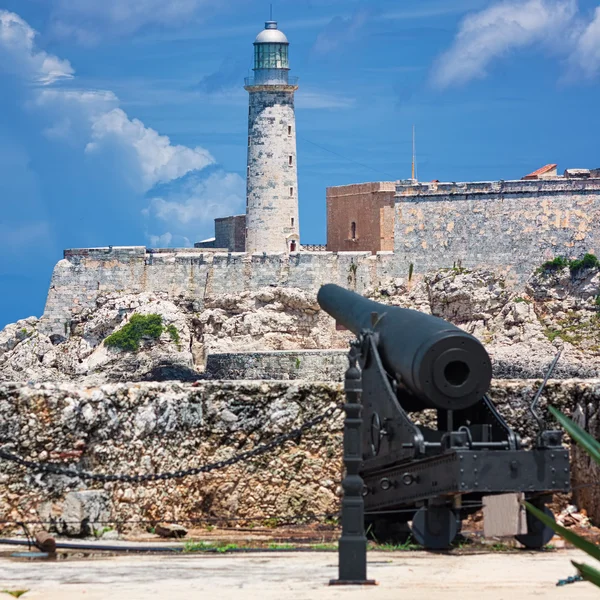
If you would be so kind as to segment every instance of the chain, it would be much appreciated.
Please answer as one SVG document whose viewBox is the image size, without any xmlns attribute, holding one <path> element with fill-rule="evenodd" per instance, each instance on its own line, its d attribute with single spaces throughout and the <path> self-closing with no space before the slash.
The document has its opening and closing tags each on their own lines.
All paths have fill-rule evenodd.
<svg viewBox="0 0 600 600">
<path fill-rule="evenodd" d="M 287 442 L 301 437 L 303 433 L 326 420 L 343 405 L 333 405 L 325 413 L 306 422 L 296 429 L 275 438 L 267 443 L 252 450 L 241 453 L 225 460 L 202 466 L 178 471 L 159 474 L 128 475 L 122 474 L 95 474 L 62 467 L 58 464 L 30 461 L 0 448 L 0 458 L 20 465 L 34 471 L 56 475 L 60 475 L 87 480 L 103 482 L 116 482 L 137 483 L 178 479 L 226 468 L 235 464 L 255 458 L 283 445 Z"/>
</svg>

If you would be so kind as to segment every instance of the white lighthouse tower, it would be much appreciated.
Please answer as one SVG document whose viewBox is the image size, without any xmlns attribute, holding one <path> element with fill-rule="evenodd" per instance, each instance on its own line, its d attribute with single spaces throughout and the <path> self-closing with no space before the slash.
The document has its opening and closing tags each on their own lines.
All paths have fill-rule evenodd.
<svg viewBox="0 0 600 600">
<path fill-rule="evenodd" d="M 245 88 L 249 93 L 248 159 L 247 169 L 246 252 L 291 252 L 299 250 L 298 186 L 294 94 L 298 88 L 297 79 L 289 76 L 289 43 L 287 37 L 279 30 L 275 21 L 268 21 L 254 43 L 254 76 L 245 80 Z"/>
</svg>

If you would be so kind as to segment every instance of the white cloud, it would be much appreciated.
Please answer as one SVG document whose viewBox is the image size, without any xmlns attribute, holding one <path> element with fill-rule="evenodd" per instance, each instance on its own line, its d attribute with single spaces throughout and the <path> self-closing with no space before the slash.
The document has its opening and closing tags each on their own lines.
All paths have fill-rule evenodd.
<svg viewBox="0 0 600 600">
<path fill-rule="evenodd" d="M 596 7 L 595 14 L 593 20 L 583 28 L 580 35 L 577 40 L 576 45 L 570 57 L 570 64 L 579 70 L 587 77 L 591 78 L 597 75 L 600 69 L 600 7 Z"/>
<path fill-rule="evenodd" d="M 131 119 L 119 106 L 119 100 L 113 92 L 81 89 L 58 89 L 45 87 L 34 91 L 29 105 L 44 110 L 52 123 L 42 131 L 49 138 L 83 145 L 87 154 L 92 155 L 108 148 L 120 147 L 134 157 L 134 165 L 123 163 L 124 177 L 145 193 L 157 184 L 176 180 L 193 171 L 201 170 L 214 163 L 214 159 L 208 151 L 200 147 L 192 148 L 171 144 L 169 137 L 160 134 L 137 119 Z M 0 64 L 18 65 L 18 74 L 28 81 L 36 81 L 47 85 L 65 77 L 73 78 L 74 72 L 70 63 L 38 50 L 35 45 L 36 32 L 16 14 L 0 10 L 0 49 L 9 54 L 12 60 L 1 61 Z"/>
<path fill-rule="evenodd" d="M 83 44 L 95 43 L 102 35 L 125 35 L 130 34 L 146 26 L 155 25 L 162 27 L 187 23 L 192 19 L 197 18 L 219 8 L 219 4 L 211 0 L 57 0 L 53 10 L 53 30 L 59 35 L 73 37 Z"/>
<path fill-rule="evenodd" d="M 100 148 L 107 142 L 117 143 L 134 150 L 138 161 L 142 179 L 142 183 L 146 191 L 158 184 L 178 179 L 192 171 L 200 170 L 214 163 L 214 159 L 207 150 L 199 147 L 193 149 L 179 145 L 172 145 L 168 137 L 160 135 L 154 130 L 145 126 L 139 119 L 130 119 L 122 109 L 116 108 L 92 120 L 92 140 L 86 147 L 86 153 L 92 153 Z"/>
<path fill-rule="evenodd" d="M 93 168 L 111 169 L 110 177 L 130 184 L 136 192 L 145 194 L 161 183 L 170 189 L 166 197 L 153 197 L 145 214 L 164 225 L 168 223 L 170 232 L 149 236 L 153 244 L 162 246 L 174 243 L 187 247 L 196 236 L 200 228 L 210 225 L 215 217 L 224 216 L 244 205 L 245 183 L 239 175 L 220 172 L 201 179 L 200 172 L 216 162 L 209 151 L 201 147 L 192 148 L 172 143 L 169 137 L 161 134 L 138 119 L 130 117 L 120 106 L 119 98 L 111 91 L 68 88 L 57 88 L 50 85 L 61 77 L 73 77 L 73 70 L 68 62 L 38 50 L 34 42 L 36 32 L 17 15 L 2 10 L 0 14 L 0 53 L 4 53 L 20 67 L 16 71 L 25 82 L 25 89 L 29 89 L 25 106 L 42 114 L 48 124 L 42 132 L 46 137 L 61 143 L 68 143 L 78 148 L 92 161 Z M 24 239 L 39 238 L 45 234 L 44 226 L 36 224 L 18 233 Z M 159 10 L 168 11 L 176 7 L 177 2 L 173 2 Z M 32 81 L 47 84 L 43 87 L 29 85 Z"/>
<path fill-rule="evenodd" d="M 173 235 L 169 232 L 159 236 L 155 235 L 150 235 L 149 238 L 151 246 L 155 248 L 166 248 L 170 246 L 173 239 Z"/>
<path fill-rule="evenodd" d="M 432 81 L 441 88 L 461 84 L 476 78 L 484 77 L 489 64 L 495 59 L 506 55 L 516 49 L 537 45 L 555 48 L 568 39 L 577 11 L 577 0 L 512 0 L 498 3 L 478 13 L 470 15 L 463 20 L 458 33 L 451 48 L 441 56 L 434 68 Z"/>
<path fill-rule="evenodd" d="M 182 190 L 168 195 L 167 199 L 160 197 L 153 198 L 144 213 L 169 224 L 171 229 L 178 227 L 182 233 L 193 235 L 200 225 L 212 224 L 213 219 L 231 215 L 244 208 L 245 199 L 245 182 L 238 174 L 218 172 L 212 174 L 204 180 L 193 180 L 187 183 Z"/>
<path fill-rule="evenodd" d="M 0 10 L 0 69 L 7 71 L 29 81 L 33 81 L 42 85 L 48 85 L 62 79 L 69 79 L 73 77 L 74 70 L 69 62 L 35 48 L 35 40 L 36 32 L 20 17 L 16 14 L 5 10 Z"/>
</svg>

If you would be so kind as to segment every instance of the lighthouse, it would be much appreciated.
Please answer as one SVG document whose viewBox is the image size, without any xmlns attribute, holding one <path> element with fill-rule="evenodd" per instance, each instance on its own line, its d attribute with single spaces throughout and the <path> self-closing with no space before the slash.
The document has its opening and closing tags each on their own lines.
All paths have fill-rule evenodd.
<svg viewBox="0 0 600 600">
<path fill-rule="evenodd" d="M 296 77 L 289 76 L 289 41 L 274 21 L 267 21 L 264 30 L 260 32 L 254 43 L 254 61 L 253 76 L 245 79 L 245 89 L 249 95 L 246 216 L 246 253 L 285 253 L 299 250 L 298 184 L 294 95 L 298 87 Z"/>
</svg>

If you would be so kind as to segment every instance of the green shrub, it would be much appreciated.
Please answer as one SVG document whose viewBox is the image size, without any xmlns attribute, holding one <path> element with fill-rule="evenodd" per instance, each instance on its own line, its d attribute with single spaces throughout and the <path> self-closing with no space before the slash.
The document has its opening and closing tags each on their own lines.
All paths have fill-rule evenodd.
<svg viewBox="0 0 600 600">
<path fill-rule="evenodd" d="M 543 263 L 541 267 L 537 269 L 537 273 L 541 273 L 551 271 L 555 271 L 569 267 L 571 274 L 573 275 L 584 269 L 595 268 L 600 268 L 600 262 L 594 254 L 586 253 L 582 259 L 570 260 L 563 256 L 559 256 L 550 261 Z"/>
<path fill-rule="evenodd" d="M 135 351 L 139 350 L 139 343 L 142 338 L 147 337 L 154 339 L 159 339 L 163 332 L 162 316 L 155 314 L 146 315 L 134 314 L 129 321 L 123 328 L 109 336 L 105 341 L 105 345 L 109 347 L 115 347 L 122 350 Z"/>
<path fill-rule="evenodd" d="M 596 560 L 600 561 L 600 546 L 593 543 L 578 535 L 572 531 L 561 526 L 539 509 L 527 502 L 525 506 L 535 517 L 561 537 L 575 546 Z M 569 419 L 554 407 L 550 406 L 549 410 L 571 437 L 596 463 L 600 466 L 600 442 Z M 582 563 L 571 561 L 581 577 L 600 588 L 600 570 Z"/>
<path fill-rule="evenodd" d="M 599 262 L 595 255 L 587 253 L 582 259 L 571 261 L 569 265 L 571 273 L 574 274 L 583 269 L 598 267 L 600 263 Z"/>
<path fill-rule="evenodd" d="M 179 351 L 181 351 L 181 344 L 179 332 L 174 324 L 170 324 L 166 329 L 170 336 L 172 340 L 176 345 Z"/>
<path fill-rule="evenodd" d="M 408 280 L 411 281 L 412 279 L 414 268 L 414 267 L 413 263 L 410 263 L 409 267 L 409 271 Z"/>
<path fill-rule="evenodd" d="M 565 268 L 569 266 L 569 261 L 566 257 L 558 256 L 553 259 L 542 264 L 539 271 L 554 271 L 559 270 Z"/>
</svg>

